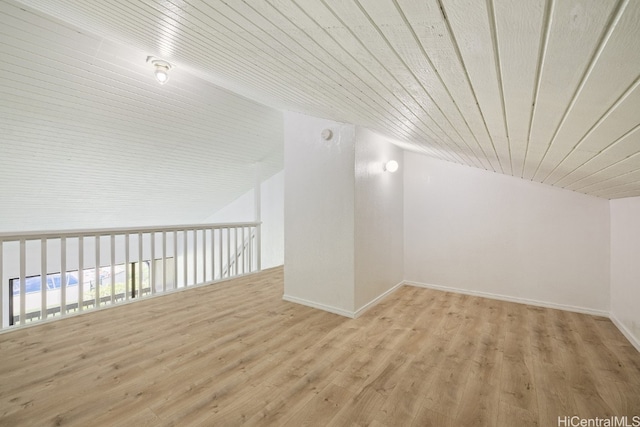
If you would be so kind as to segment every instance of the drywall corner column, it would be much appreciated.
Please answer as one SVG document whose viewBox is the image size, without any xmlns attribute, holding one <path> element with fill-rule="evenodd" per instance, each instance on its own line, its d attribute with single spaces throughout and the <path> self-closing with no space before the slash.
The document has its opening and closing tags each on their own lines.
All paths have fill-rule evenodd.
<svg viewBox="0 0 640 427">
<path fill-rule="evenodd" d="M 285 170 L 285 270 L 284 299 L 312 306 L 348 316 L 354 313 L 354 196 L 355 126 L 344 124 L 294 113 L 286 112 L 284 116 Z M 322 131 L 328 128 L 333 135 L 327 140 L 322 137 Z"/>
<path fill-rule="evenodd" d="M 618 327 L 640 352 L 640 197 L 610 200 L 611 224 L 611 318 Z"/>
<path fill-rule="evenodd" d="M 261 167 L 260 163 L 255 163 L 255 175 L 254 198 L 254 222 L 261 222 L 261 190 L 262 182 L 261 171 Z M 262 268 L 261 258 L 262 250 L 262 226 L 261 224 L 257 226 L 256 241 L 257 247 L 258 249 L 256 255 L 256 267 L 259 272 Z"/>
<path fill-rule="evenodd" d="M 403 264 L 404 236 L 403 213 L 403 150 L 387 141 L 384 137 L 365 128 L 356 127 L 355 157 L 355 305 L 356 313 L 365 309 L 401 283 L 404 279 Z M 400 165 L 399 170 L 394 173 L 384 171 L 384 164 L 390 160 L 396 160 Z"/>
<path fill-rule="evenodd" d="M 261 230 L 261 255 L 262 268 L 265 269 L 283 265 L 284 261 L 284 171 L 280 171 L 262 183 L 261 196 L 262 203 L 261 212 L 261 219 L 262 223 Z"/>
</svg>

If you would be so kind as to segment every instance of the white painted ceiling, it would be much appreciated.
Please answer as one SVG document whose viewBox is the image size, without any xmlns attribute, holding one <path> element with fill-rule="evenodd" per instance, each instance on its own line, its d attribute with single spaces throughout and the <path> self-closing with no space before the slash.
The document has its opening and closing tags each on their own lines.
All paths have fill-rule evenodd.
<svg viewBox="0 0 640 427">
<path fill-rule="evenodd" d="M 78 68 L 75 50 L 93 52 L 107 71 L 94 70 L 94 84 L 119 88 L 117 99 L 105 98 L 104 104 L 122 103 L 123 115 L 130 119 L 134 110 L 141 115 L 134 124 L 152 129 L 160 125 L 157 150 L 165 150 L 172 129 L 177 139 L 184 128 L 164 129 L 155 107 L 149 119 L 143 117 L 145 101 L 158 99 L 168 106 L 191 104 L 220 110 L 220 104 L 207 101 L 220 91 L 204 82 L 210 82 L 268 106 L 362 125 L 391 137 L 401 146 L 439 158 L 607 198 L 640 196 L 640 0 L 383 0 L 19 0 L 23 4 L 68 24 L 67 30 L 51 30 L 48 22 L 39 23 L 40 38 L 33 43 L 67 50 L 54 59 Z M 142 77 L 144 64 L 126 70 L 138 57 L 121 58 L 121 45 L 176 63 L 171 82 L 160 89 Z M 18 22 L 1 30 L 3 39 L 11 35 L 16 50 L 33 35 Z M 190 112 L 180 116 L 182 127 L 196 120 L 191 136 L 209 139 L 204 117 L 193 118 Z M 229 109 L 228 116 L 243 115 L 251 127 L 257 105 Z M 202 165 L 211 159 L 195 150 L 183 155 Z M 103 136 L 112 132 L 115 116 L 98 128 Z M 80 89 L 63 101 L 85 97 Z M 243 153 L 255 160 L 251 143 Z M 0 2 L 5 13 L 15 3 Z M 168 156 L 179 155 L 176 147 Z M 59 78 L 69 71 L 61 68 Z M 258 132 L 268 131 L 267 123 Z M 142 192 L 130 197 L 144 197 Z"/>
</svg>

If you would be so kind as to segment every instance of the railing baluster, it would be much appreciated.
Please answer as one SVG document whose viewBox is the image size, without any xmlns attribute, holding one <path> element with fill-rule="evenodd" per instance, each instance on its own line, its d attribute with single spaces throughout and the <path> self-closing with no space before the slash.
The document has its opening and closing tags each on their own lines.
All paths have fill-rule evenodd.
<svg viewBox="0 0 640 427">
<path fill-rule="evenodd" d="M 137 297 L 140 298 L 142 297 L 143 281 L 143 273 L 142 275 L 143 270 L 142 266 L 143 262 L 143 234 L 138 232 L 138 265 L 137 288 Z"/>
<path fill-rule="evenodd" d="M 237 246 L 238 246 L 237 241 L 237 227 L 236 229 L 234 226 L 232 235 L 234 236 L 233 238 L 232 249 L 233 253 L 232 254 L 233 275 L 236 275 L 237 273 L 238 251 Z"/>
<path fill-rule="evenodd" d="M 183 275 L 184 287 L 187 287 L 188 279 L 188 230 L 184 229 L 186 230 L 183 230 Z"/>
<path fill-rule="evenodd" d="M 78 239 L 78 311 L 82 312 L 84 308 L 84 245 L 84 240 L 83 236 L 79 236 Z"/>
<path fill-rule="evenodd" d="M 84 238 L 81 234 L 78 238 L 78 311 L 84 311 Z"/>
<path fill-rule="evenodd" d="M 95 257 L 94 276 L 95 282 L 94 286 L 95 292 L 95 297 L 94 308 L 98 308 L 100 305 L 100 235 L 96 235 L 94 241 L 95 239 Z"/>
<path fill-rule="evenodd" d="M 245 254 L 245 249 L 246 244 L 245 237 L 245 231 L 244 227 L 241 227 L 239 231 L 239 238 L 241 241 L 240 246 L 241 248 L 240 252 L 241 256 L 241 267 L 239 273 L 240 274 L 244 274 L 245 272 L 245 265 L 246 261 Z"/>
<path fill-rule="evenodd" d="M 234 275 L 238 275 L 238 231 L 237 227 L 234 227 L 234 240 L 233 244 L 234 252 L 234 267 L 233 272 L 234 270 Z"/>
<path fill-rule="evenodd" d="M 125 242 L 125 256 L 124 269 L 125 275 L 124 282 L 125 286 L 124 287 L 125 301 L 129 300 L 130 292 L 130 237 L 129 233 L 125 233 L 124 238 Z"/>
<path fill-rule="evenodd" d="M 246 227 L 246 241 L 245 239 L 246 250 L 245 254 L 246 260 L 246 268 L 245 272 L 250 272 L 251 270 L 250 260 L 251 248 L 251 227 Z"/>
<path fill-rule="evenodd" d="M 197 265 L 198 252 L 197 245 L 197 229 L 193 229 L 193 260 L 194 276 L 193 274 L 194 285 L 198 284 Z"/>
<path fill-rule="evenodd" d="M 207 265 L 206 258 L 206 241 L 207 243 L 206 234 L 206 229 L 202 229 L 202 265 L 203 270 L 202 283 L 204 283 L 207 281 L 206 276 L 206 263 Z"/>
<path fill-rule="evenodd" d="M 261 270 L 261 226 L 259 222 L 256 226 L 256 270 L 259 271 Z"/>
<path fill-rule="evenodd" d="M 162 290 L 163 294 L 167 290 L 166 285 L 166 277 L 167 279 L 166 270 L 166 259 L 167 255 L 166 250 L 166 231 L 162 231 Z"/>
<path fill-rule="evenodd" d="M 155 294 L 156 273 L 155 258 L 155 232 L 152 231 L 150 234 L 150 262 L 149 273 L 150 291 L 151 295 Z"/>
<path fill-rule="evenodd" d="M 212 282 L 217 279 L 216 278 L 216 229 L 212 227 L 211 230 L 211 280 Z"/>
<path fill-rule="evenodd" d="M 178 287 L 177 277 L 178 273 L 177 268 L 177 232 L 175 229 L 173 232 L 173 274 L 173 289 L 177 289 Z"/>
<path fill-rule="evenodd" d="M 20 287 L 20 323 L 21 325 L 25 324 L 26 316 L 25 310 L 26 310 L 26 270 L 26 243 L 25 239 L 20 239 L 20 271 L 19 275 Z"/>
<path fill-rule="evenodd" d="M 219 240 L 218 242 L 219 246 L 219 264 L 220 270 L 219 279 L 223 278 L 224 269 L 223 262 L 223 233 L 222 228 L 218 228 Z"/>
<path fill-rule="evenodd" d="M 231 228 L 227 228 L 227 273 L 226 277 L 230 277 L 231 273 Z"/>
<path fill-rule="evenodd" d="M 251 272 L 253 268 L 252 269 L 253 249 L 253 227 L 248 227 L 249 232 L 248 243 L 248 268 L 249 272 Z"/>
<path fill-rule="evenodd" d="M 5 328 L 4 313 L 4 286 L 1 285 L 4 283 L 4 271 L 3 267 L 4 263 L 3 252 L 4 241 L 0 238 L 0 329 Z M 12 298 L 12 290 L 9 286 L 8 298 Z"/>
<path fill-rule="evenodd" d="M 257 265 L 258 267 L 258 252 L 260 251 L 260 247 L 258 244 L 257 236 L 258 230 L 258 228 L 254 226 L 254 233 L 252 239 L 253 251 L 254 257 L 253 266 L 253 270 L 251 271 L 256 271 L 258 270 Z"/>
<path fill-rule="evenodd" d="M 43 238 L 40 240 L 41 258 L 40 270 L 41 300 L 41 319 L 46 319 L 47 317 L 47 277 L 47 240 Z"/>
<path fill-rule="evenodd" d="M 114 304 L 115 300 L 115 235 L 111 233 L 110 238 L 110 280 L 111 304 Z"/>
<path fill-rule="evenodd" d="M 60 278 L 60 315 L 63 316 L 65 315 L 67 310 L 66 297 L 67 284 L 66 263 L 66 237 L 61 237 L 60 241 L 61 255 Z"/>
</svg>

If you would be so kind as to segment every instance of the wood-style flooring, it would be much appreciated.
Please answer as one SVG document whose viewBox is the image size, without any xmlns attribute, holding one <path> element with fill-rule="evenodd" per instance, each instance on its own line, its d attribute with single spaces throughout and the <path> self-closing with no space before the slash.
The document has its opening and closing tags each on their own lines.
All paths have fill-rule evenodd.
<svg viewBox="0 0 640 427">
<path fill-rule="evenodd" d="M 640 355 L 607 318 L 598 317 L 406 286 L 401 288 L 356 320 L 283 301 L 283 269 L 277 268 L 259 274 L 53 322 L 0 334 L 0 426 L 231 426 L 235 425 L 320 426 L 330 425 L 415 426 L 558 426 L 558 416 L 600 417 L 640 415 Z"/>
</svg>

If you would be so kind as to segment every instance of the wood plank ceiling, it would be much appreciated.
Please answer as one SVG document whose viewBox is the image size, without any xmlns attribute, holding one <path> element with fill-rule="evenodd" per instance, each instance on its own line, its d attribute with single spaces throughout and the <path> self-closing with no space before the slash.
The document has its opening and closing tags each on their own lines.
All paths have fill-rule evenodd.
<svg viewBox="0 0 640 427">
<path fill-rule="evenodd" d="M 103 0 L 95 3 L 82 0 L 20 0 L 24 4 L 108 39 L 131 45 L 177 64 L 175 75 L 184 70 L 267 105 L 365 126 L 397 140 L 399 145 L 442 159 L 607 198 L 640 196 L 640 0 L 400 0 Z"/>
<path fill-rule="evenodd" d="M 0 1 L 0 171 L 0 232 L 51 229 L 121 227 L 199 223 L 253 187 L 257 162 L 265 178 L 283 169 L 283 117 L 282 112 L 234 94 L 188 73 L 174 73 L 166 85 L 160 86 L 153 77 L 153 68 L 145 62 L 147 53 L 125 44 L 108 40 L 12 1 Z"/>
</svg>

